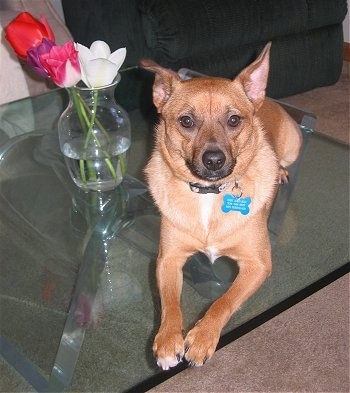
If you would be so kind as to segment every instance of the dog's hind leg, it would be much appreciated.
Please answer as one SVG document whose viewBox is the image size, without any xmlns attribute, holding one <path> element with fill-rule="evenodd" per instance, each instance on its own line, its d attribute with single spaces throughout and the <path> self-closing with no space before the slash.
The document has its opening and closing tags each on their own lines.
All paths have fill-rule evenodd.
<svg viewBox="0 0 350 393">
<path fill-rule="evenodd" d="M 279 170 L 279 184 L 285 184 L 289 183 L 289 175 L 288 171 L 284 166 L 280 165 Z"/>
</svg>

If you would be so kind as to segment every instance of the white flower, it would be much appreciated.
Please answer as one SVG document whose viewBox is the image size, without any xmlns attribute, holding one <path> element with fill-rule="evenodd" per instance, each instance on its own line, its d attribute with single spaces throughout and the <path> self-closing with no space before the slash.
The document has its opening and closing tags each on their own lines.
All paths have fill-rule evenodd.
<svg viewBox="0 0 350 393">
<path fill-rule="evenodd" d="M 102 41 L 94 41 L 90 47 L 90 49 L 81 44 L 76 43 L 76 48 L 78 52 L 79 61 L 81 69 L 81 78 L 86 85 L 91 88 L 104 86 L 112 83 L 126 57 L 126 48 L 121 48 L 111 53 L 109 45 Z"/>
</svg>

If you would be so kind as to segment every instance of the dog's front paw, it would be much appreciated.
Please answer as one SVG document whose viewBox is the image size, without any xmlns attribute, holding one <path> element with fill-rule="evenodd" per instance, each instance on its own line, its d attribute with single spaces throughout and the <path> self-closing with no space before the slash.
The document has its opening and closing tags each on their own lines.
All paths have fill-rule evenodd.
<svg viewBox="0 0 350 393">
<path fill-rule="evenodd" d="M 184 355 L 184 341 L 182 331 L 177 332 L 173 331 L 169 331 L 161 328 L 156 336 L 154 341 L 153 348 L 154 356 L 156 357 L 158 366 L 164 370 L 168 370 L 169 368 L 174 367 L 181 362 Z"/>
<path fill-rule="evenodd" d="M 204 323 L 198 322 L 196 326 L 189 331 L 185 339 L 185 358 L 189 363 L 190 366 L 202 366 L 207 360 L 211 358 L 215 351 L 220 337 L 220 331 L 216 334 L 213 330 L 208 328 Z"/>
</svg>

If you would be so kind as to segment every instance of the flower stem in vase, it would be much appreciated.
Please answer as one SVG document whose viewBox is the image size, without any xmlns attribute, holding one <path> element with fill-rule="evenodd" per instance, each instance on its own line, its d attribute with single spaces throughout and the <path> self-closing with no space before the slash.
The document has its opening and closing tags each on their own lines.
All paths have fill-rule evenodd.
<svg viewBox="0 0 350 393">
<path fill-rule="evenodd" d="M 101 122 L 96 118 L 97 112 L 98 90 L 93 90 L 93 106 L 92 111 L 87 104 L 76 91 L 74 87 L 71 89 L 74 103 L 85 137 L 85 141 L 83 149 L 83 159 L 79 160 L 80 173 L 83 184 L 86 186 L 88 180 L 97 180 L 95 169 L 92 160 L 88 159 L 88 149 L 91 138 L 93 138 L 96 144 L 99 148 L 104 156 L 104 160 L 113 178 L 117 184 L 119 179 L 115 169 L 111 161 L 109 153 L 104 149 L 98 137 L 93 130 L 95 123 L 103 134 L 109 144 L 110 140 L 109 136 Z M 122 174 L 124 174 L 126 170 L 126 161 L 125 154 L 120 155 L 120 163 Z M 87 180 L 85 168 L 87 166 L 88 178 Z"/>
</svg>

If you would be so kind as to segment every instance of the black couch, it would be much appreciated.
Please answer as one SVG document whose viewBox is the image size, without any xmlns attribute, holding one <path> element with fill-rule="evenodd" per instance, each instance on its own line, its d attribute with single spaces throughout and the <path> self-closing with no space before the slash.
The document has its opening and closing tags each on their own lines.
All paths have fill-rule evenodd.
<svg viewBox="0 0 350 393">
<path fill-rule="evenodd" d="M 338 80 L 342 69 L 343 41 L 342 22 L 347 12 L 347 0 L 341 0 L 92 0 L 62 0 L 67 25 L 76 41 L 89 46 L 95 39 L 102 39 L 110 45 L 112 50 L 126 45 L 128 53 L 124 66 L 136 65 L 141 57 L 150 57 L 162 65 L 177 70 L 183 66 L 210 75 L 232 77 L 255 58 L 267 41 L 272 41 L 271 68 L 267 95 L 274 98 L 284 97 L 334 83 Z"/>
</svg>

